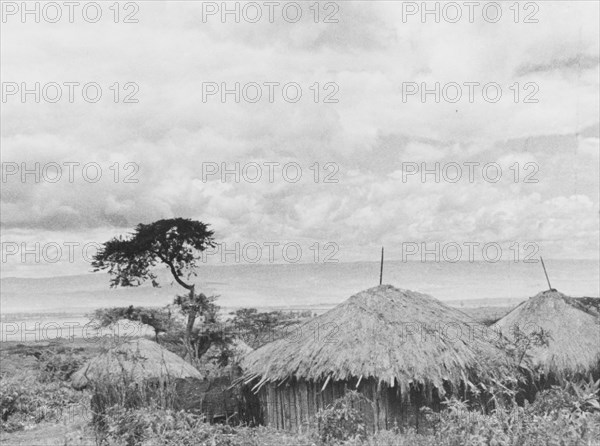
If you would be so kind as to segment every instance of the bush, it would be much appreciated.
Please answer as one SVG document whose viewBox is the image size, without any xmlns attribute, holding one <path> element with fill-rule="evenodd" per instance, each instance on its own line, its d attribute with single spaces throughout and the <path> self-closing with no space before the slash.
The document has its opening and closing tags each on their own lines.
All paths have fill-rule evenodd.
<svg viewBox="0 0 600 446">
<path fill-rule="evenodd" d="M 428 420 L 427 431 L 418 433 L 413 429 L 382 431 L 375 434 L 367 434 L 357 406 L 370 402 L 363 396 L 354 392 L 350 392 L 319 413 L 318 418 L 320 428 L 318 433 L 301 435 L 276 431 L 265 427 L 251 428 L 241 426 L 211 425 L 204 422 L 203 416 L 161 408 L 151 402 L 144 407 L 125 408 L 118 405 L 106 408 L 103 419 L 105 429 L 97 432 L 99 442 L 107 445 L 146 446 L 204 445 L 219 446 L 313 446 L 317 445 L 374 446 L 534 446 L 542 445 L 572 446 L 597 444 L 600 433 L 600 411 L 596 409 L 597 399 L 593 386 L 568 386 L 539 393 L 537 400 L 532 404 L 499 406 L 489 414 L 468 410 L 467 403 L 456 400 L 447 401 L 447 409 L 437 414 L 427 410 L 423 411 Z"/>
<path fill-rule="evenodd" d="M 19 400 L 24 392 L 26 390 L 22 387 L 12 386 L 5 381 L 7 380 L 2 380 L 0 383 L 0 398 L 1 418 L 2 422 L 8 421 L 8 418 L 19 410 Z"/>
<path fill-rule="evenodd" d="M 159 333 L 166 333 L 175 327 L 177 323 L 172 317 L 168 308 L 138 307 L 131 306 L 127 307 L 121 307 L 103 308 L 95 310 L 91 317 L 97 323 L 99 327 L 109 327 L 117 324 L 122 320 L 127 320 L 147 325 L 153 328 L 155 333 L 155 340 L 158 340 Z"/>
<path fill-rule="evenodd" d="M 22 430 L 31 425 L 40 423 L 45 421 L 56 422 L 75 410 L 83 412 L 86 404 L 82 403 L 85 397 L 62 383 L 41 383 L 30 377 L 26 379 L 16 377 L 0 380 L 0 405 L 2 412 L 0 430 L 7 432 Z"/>
<path fill-rule="evenodd" d="M 106 429 L 103 435 L 96 440 L 110 446 L 195 446 L 200 445 L 223 446 L 307 446 L 314 445 L 314 441 L 306 437 L 295 435 L 266 428 L 233 427 L 225 425 L 211 425 L 203 421 L 201 416 L 186 413 L 182 411 L 164 410 L 154 406 L 143 409 L 126 409 L 115 407 L 109 410 L 106 415 Z"/>
<path fill-rule="evenodd" d="M 467 403 L 454 399 L 446 402 L 447 409 L 435 414 L 426 408 L 423 412 L 428 420 L 429 430 L 420 434 L 411 428 L 402 431 L 385 431 L 370 435 L 366 438 L 356 438 L 334 443 L 346 446 L 528 446 L 546 445 L 551 446 L 586 446 L 600 443 L 600 405 L 598 401 L 598 388 L 600 384 L 591 382 L 580 384 L 569 383 L 562 387 L 556 387 L 539 393 L 534 403 L 521 406 L 514 403 L 497 406 L 490 414 L 469 410 Z"/>
<path fill-rule="evenodd" d="M 39 369 L 40 373 L 38 378 L 41 382 L 64 381 L 68 381 L 73 373 L 80 369 L 84 363 L 84 358 L 77 354 L 83 349 L 76 350 L 61 348 L 62 349 L 49 350 L 43 351 L 39 356 Z"/>
<path fill-rule="evenodd" d="M 200 441 L 200 432 L 203 424 L 199 416 L 182 412 L 176 412 L 169 410 L 163 410 L 157 407 L 150 407 L 143 409 L 125 409 L 121 407 L 115 406 L 107 410 L 105 417 L 106 428 L 103 433 L 103 440 L 109 444 L 133 446 L 143 444 L 163 444 L 196 445 L 196 438 Z"/>
<path fill-rule="evenodd" d="M 365 437 L 366 431 L 361 412 L 356 408 L 362 403 L 371 403 L 363 395 L 355 391 L 349 391 L 342 397 L 337 399 L 327 408 L 322 410 L 317 413 L 317 419 L 319 427 L 319 436 L 322 442 L 327 443 L 340 440 L 361 439 Z"/>
<path fill-rule="evenodd" d="M 591 377 L 588 382 L 573 383 L 569 382 L 562 386 L 553 386 L 551 389 L 542 391 L 537 397 L 532 406 L 534 411 L 546 414 L 554 412 L 560 409 L 566 409 L 572 412 L 580 411 L 593 413 L 600 412 L 600 405 L 599 401 L 600 389 L 600 380 L 595 382 Z"/>
<path fill-rule="evenodd" d="M 107 416 L 116 409 L 133 410 L 149 407 L 164 409 L 169 409 L 173 407 L 177 395 L 174 382 L 168 382 L 148 381 L 140 382 L 124 374 L 120 379 L 112 379 L 108 377 L 95 381 L 91 387 L 91 409 L 93 416 L 92 420 L 97 431 L 101 432 L 105 430 Z"/>
<path fill-rule="evenodd" d="M 588 445 L 598 441 L 600 432 L 600 413 L 594 409 L 595 404 L 589 402 L 589 394 L 576 394 L 572 387 L 558 388 L 538 394 L 536 401 L 532 404 L 525 402 L 524 406 L 513 404 L 507 407 L 499 406 L 488 415 L 475 411 L 468 411 L 465 403 L 453 399 L 447 403 L 448 409 L 441 412 L 434 419 L 430 416 L 432 427 L 427 436 L 408 433 L 415 437 L 410 441 L 416 445 L 429 445 L 429 439 L 435 444 L 446 446 L 473 446 L 486 445 L 493 446 L 580 445 Z"/>
</svg>

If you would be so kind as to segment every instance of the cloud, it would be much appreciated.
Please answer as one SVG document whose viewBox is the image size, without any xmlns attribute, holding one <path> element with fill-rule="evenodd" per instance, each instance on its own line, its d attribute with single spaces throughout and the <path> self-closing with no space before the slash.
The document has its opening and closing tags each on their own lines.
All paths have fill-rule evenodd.
<svg viewBox="0 0 600 446">
<path fill-rule="evenodd" d="M 555 59 L 547 63 L 535 64 L 525 64 L 517 69 L 517 75 L 522 76 L 532 73 L 536 73 L 560 70 L 574 70 L 579 72 L 596 68 L 600 62 L 600 58 L 587 55 L 577 54 L 577 55 L 560 59 Z"/>
<path fill-rule="evenodd" d="M 95 104 L 82 101 L 53 103 L 11 100 L 1 106 L 3 162 L 22 164 L 78 163 L 75 182 L 21 181 L 19 173 L 8 177 L 1 188 L 3 240 L 57 236 L 95 237 L 98 242 L 141 223 L 180 215 L 212 223 L 220 239 L 333 241 L 346 248 L 347 260 L 359 260 L 371 247 L 408 240 L 538 240 L 555 256 L 598 257 L 594 241 L 598 240 L 598 56 L 597 3 L 540 4 L 539 24 L 514 23 L 509 14 L 501 23 L 402 23 L 400 6 L 391 2 L 340 2 L 339 23 L 314 23 L 311 14 L 295 25 L 278 19 L 275 23 L 203 22 L 198 4 L 140 3 L 140 24 L 20 24 L 17 20 L 2 25 L 2 79 L 17 82 L 98 82 L 103 88 L 102 100 Z M 279 82 L 273 103 L 221 102 L 218 95 L 202 101 L 203 82 L 262 85 L 263 99 L 269 94 L 264 82 Z M 463 98 L 458 103 L 402 99 L 403 82 L 463 84 Z M 487 102 L 478 87 L 473 104 L 466 100 L 465 82 L 501 84 L 503 98 L 497 103 Z M 282 86 L 293 81 L 302 87 L 302 98 L 296 104 L 283 99 Z M 481 168 L 492 162 L 500 164 L 503 174 L 498 184 L 485 180 Z M 97 183 L 82 178 L 82 166 L 97 162 L 104 174 Z M 138 83 L 137 103 L 123 103 L 126 82 Z M 249 162 L 262 166 L 261 180 L 255 183 L 247 180 Z M 464 171 L 456 184 L 443 179 L 457 163 Z M 202 177 L 204 163 L 216 163 L 220 171 L 206 180 Z M 538 104 L 522 102 L 533 90 L 525 84 L 536 84 Z M 417 163 L 420 172 L 403 179 L 406 163 Z M 421 170 L 438 168 L 442 179 L 437 183 L 435 172 L 421 181 Z M 295 183 L 285 177 L 294 173 L 290 163 L 300 166 L 301 178 Z M 471 183 L 464 163 L 479 163 Z M 115 82 L 119 82 L 119 103 L 114 102 Z M 223 177 L 223 168 L 238 171 Z M 273 181 L 269 181 L 269 165 L 273 166 Z M 329 94 L 338 102 L 324 103 Z"/>
</svg>

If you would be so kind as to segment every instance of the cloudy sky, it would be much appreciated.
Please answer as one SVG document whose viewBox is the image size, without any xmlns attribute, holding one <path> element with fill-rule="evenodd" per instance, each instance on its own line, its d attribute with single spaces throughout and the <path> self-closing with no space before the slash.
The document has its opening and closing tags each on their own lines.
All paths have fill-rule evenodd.
<svg viewBox="0 0 600 446">
<path fill-rule="evenodd" d="M 95 9 L 75 10 L 70 24 L 67 6 L 55 24 L 56 10 L 40 10 L 40 21 L 4 6 L 2 29 L 2 208 L 3 276 L 76 274 L 90 271 L 81 257 L 70 263 L 65 254 L 56 264 L 14 254 L 14 247 L 35 249 L 35 244 L 97 243 L 159 218 L 188 217 L 211 223 L 218 240 L 231 247 L 236 243 L 294 242 L 306 247 L 335 243 L 338 261 L 376 260 L 379 247 L 384 244 L 392 257 L 400 258 L 402 243 L 497 243 L 504 247 L 534 243 L 547 258 L 599 258 L 599 39 L 597 2 L 538 2 L 535 10 L 521 3 L 518 16 L 503 2 L 502 17 L 493 21 L 495 11 L 476 9 L 471 23 L 466 6 L 460 21 L 449 23 L 456 11 L 446 9 L 438 24 L 433 16 L 407 15 L 407 2 L 321 2 L 317 12 L 309 1 L 301 5 L 302 17 L 295 22 L 296 7 L 281 2 L 270 19 L 268 5 L 240 3 L 240 21 L 230 14 L 221 19 L 218 2 L 122 2 L 117 18 L 109 3 L 100 2 L 101 18 L 94 24 Z M 402 95 L 415 88 L 434 88 L 437 82 L 446 96 Z M 232 90 L 240 83 L 240 102 L 231 94 L 221 97 L 222 86 Z M 221 175 L 223 166 L 234 170 L 239 162 L 240 179 Z M 435 170 L 438 165 L 442 174 L 421 177 L 422 167 Z M 40 82 L 39 104 L 34 93 L 22 95 L 24 88 L 35 91 L 35 82 Z M 22 176 L 23 167 L 35 171 L 38 162 L 40 181 L 32 174 Z M 94 103 L 96 84 L 103 95 Z M 258 166 L 262 166 L 262 177 L 254 182 Z M 466 83 L 474 84 L 472 101 Z M 253 103 L 259 85 L 263 96 Z M 458 165 L 463 176 L 454 183 Z M 103 177 L 93 183 L 98 167 Z M 263 17 L 254 20 L 259 5 Z M 56 165 L 63 166 L 58 179 Z"/>
</svg>

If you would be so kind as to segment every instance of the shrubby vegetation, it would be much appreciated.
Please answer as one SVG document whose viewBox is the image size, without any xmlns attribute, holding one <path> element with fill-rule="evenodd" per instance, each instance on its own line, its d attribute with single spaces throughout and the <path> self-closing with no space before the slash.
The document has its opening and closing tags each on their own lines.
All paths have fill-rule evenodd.
<svg viewBox="0 0 600 446">
<path fill-rule="evenodd" d="M 317 413 L 318 432 L 320 441 L 324 444 L 328 444 L 334 442 L 348 440 L 361 441 L 367 437 L 367 432 L 361 412 L 356 407 L 362 402 L 369 402 L 366 397 L 356 391 L 349 391 L 342 397 L 338 399 L 329 407 Z"/>
<path fill-rule="evenodd" d="M 175 322 L 173 317 L 169 308 L 136 307 L 132 306 L 122 307 L 103 308 L 95 310 L 90 316 L 93 321 L 100 327 L 109 327 L 114 325 L 123 320 L 141 323 L 152 327 L 155 333 L 155 339 L 156 341 L 161 333 L 165 333 L 174 328 Z"/>
<path fill-rule="evenodd" d="M 165 410 L 157 408 L 151 409 L 125 410 L 121 408 L 116 408 L 107 415 L 107 426 L 104 435 L 101 440 L 104 444 L 114 446 L 120 445 L 161 446 L 171 445 L 184 446 L 197 446 L 201 445 L 224 446 L 298 446 L 315 444 L 310 436 L 292 435 L 266 428 L 233 427 L 226 425 L 212 425 L 204 422 L 200 416 L 187 413 L 181 411 Z"/>
<path fill-rule="evenodd" d="M 151 326 L 155 333 L 155 340 L 170 350 L 184 357 L 187 353 L 184 343 L 187 322 L 191 312 L 202 318 L 201 328 L 192 330 L 189 336 L 196 364 L 204 360 L 215 361 L 222 366 L 226 365 L 231 356 L 231 344 L 235 338 L 240 339 L 254 349 L 280 338 L 293 335 L 293 331 L 297 325 L 313 316 L 312 311 L 280 311 L 260 312 L 254 308 L 243 308 L 229 314 L 230 318 L 224 321 L 219 314 L 221 309 L 216 303 L 217 296 L 206 296 L 200 293 L 195 303 L 191 305 L 188 294 L 177 296 L 172 305 L 160 308 L 134 306 L 105 308 L 99 309 L 90 315 L 98 327 L 111 327 L 124 320 Z M 209 352 L 213 354 L 208 358 L 203 357 Z"/>
<path fill-rule="evenodd" d="M 51 349 L 40 353 L 30 369 L 24 369 L 8 374 L 3 371 L 0 381 L 0 403 L 1 417 L 0 432 L 14 432 L 24 430 L 43 422 L 57 422 L 66 418 L 80 417 L 89 414 L 89 397 L 85 394 L 75 391 L 66 380 L 80 366 L 82 359 L 77 353 L 59 349 Z"/>
<path fill-rule="evenodd" d="M 162 308 L 142 307 L 118 307 L 98 309 L 90 316 L 98 327 L 110 327 L 124 320 L 144 324 L 152 327 L 155 333 L 155 340 L 171 351 L 187 359 L 192 363 L 197 366 L 206 361 L 214 361 L 221 366 L 226 366 L 232 354 L 230 347 L 233 341 L 232 333 L 227 328 L 228 324 L 222 321 L 219 315 L 220 307 L 215 303 L 217 296 L 207 296 L 200 292 L 192 298 L 188 295 L 180 295 L 175 298 L 173 304 Z M 202 322 L 199 327 L 195 327 L 195 323 L 199 318 Z M 208 352 L 212 352 L 208 359 L 204 357 Z"/>
<path fill-rule="evenodd" d="M 116 407 L 109 411 L 102 441 L 109 445 L 191 445 L 256 446 L 261 445 L 330 446 L 491 446 L 588 445 L 597 443 L 600 438 L 600 411 L 597 394 L 599 387 L 599 382 L 577 385 L 569 384 L 562 387 L 555 387 L 541 393 L 533 404 L 517 405 L 514 401 L 506 407 L 498 407 L 488 414 L 467 409 L 466 403 L 454 399 L 447 401 L 448 409 L 438 413 L 422 410 L 428 421 L 426 430 L 417 433 L 414 428 L 367 433 L 358 413 L 353 407 L 362 396 L 351 393 L 341 398 L 318 415 L 320 427 L 318 432 L 296 435 L 265 428 L 232 427 L 224 425 L 208 425 L 199 416 L 156 407 L 130 410 Z"/>
<path fill-rule="evenodd" d="M 312 311 L 305 311 L 297 312 L 291 311 L 285 312 L 281 311 L 259 312 L 253 308 L 244 308 L 231 313 L 232 318 L 230 322 L 230 327 L 236 335 L 254 349 L 258 348 L 268 343 L 286 336 L 290 336 L 296 326 L 305 321 L 313 316 Z"/>
<path fill-rule="evenodd" d="M 41 351 L 38 357 L 38 361 L 39 373 L 38 377 L 39 381 L 48 383 L 57 381 L 62 382 L 67 382 L 71 377 L 71 375 L 81 368 L 85 361 L 80 354 L 84 349 L 82 348 L 74 349 L 59 347 L 60 348 L 48 349 Z"/>
</svg>

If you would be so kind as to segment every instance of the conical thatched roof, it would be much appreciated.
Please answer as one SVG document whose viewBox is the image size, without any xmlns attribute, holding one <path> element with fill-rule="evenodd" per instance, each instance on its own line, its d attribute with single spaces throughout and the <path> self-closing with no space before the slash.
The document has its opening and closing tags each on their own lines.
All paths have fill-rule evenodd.
<svg viewBox="0 0 600 446">
<path fill-rule="evenodd" d="M 126 342 L 90 360 L 72 376 L 72 386 L 77 389 L 85 388 L 89 383 L 105 379 L 117 379 L 126 378 L 138 382 L 150 379 L 161 379 L 202 378 L 201 372 L 175 354 L 165 349 L 155 342 L 145 339 L 138 339 Z"/>
<path fill-rule="evenodd" d="M 333 379 L 341 380 L 374 378 L 391 386 L 399 385 L 405 391 L 411 383 L 419 383 L 430 389 L 435 386 L 443 395 L 443 382 L 455 385 L 473 378 L 504 369 L 505 355 L 491 343 L 472 333 L 476 323 L 466 315 L 425 294 L 383 285 L 358 293 L 326 313 L 306 323 L 285 338 L 266 345 L 249 354 L 244 361 L 245 382 L 256 382 L 255 389 L 268 382 L 279 382 L 293 377 L 311 380 Z M 498 368 L 489 367 L 489 361 L 498 364 Z"/>
<path fill-rule="evenodd" d="M 503 335 L 509 339 L 513 337 L 516 329 L 528 334 L 541 329 L 549 335 L 548 346 L 535 346 L 531 352 L 534 364 L 542 366 L 546 371 L 562 374 L 572 372 L 580 372 L 584 373 L 599 367 L 600 353 L 600 327 L 598 318 L 586 310 L 585 306 L 576 300 L 554 290 L 542 292 L 522 303 L 496 323 L 493 327 L 501 331 Z"/>
</svg>

